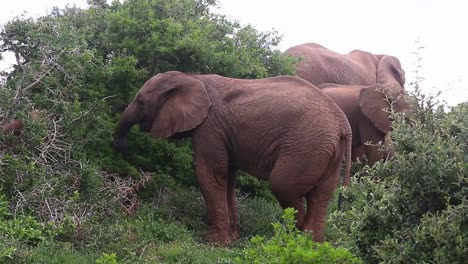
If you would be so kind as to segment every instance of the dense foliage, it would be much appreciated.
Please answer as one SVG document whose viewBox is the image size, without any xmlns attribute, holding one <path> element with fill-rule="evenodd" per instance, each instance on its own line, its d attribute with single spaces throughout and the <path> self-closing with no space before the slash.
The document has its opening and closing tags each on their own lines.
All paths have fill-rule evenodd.
<svg viewBox="0 0 468 264">
<path fill-rule="evenodd" d="M 354 179 L 352 187 L 346 191 L 350 202 L 348 211 L 342 212 L 335 211 L 331 216 L 332 233 L 341 243 L 345 243 L 368 263 L 409 263 L 413 262 L 438 263 L 463 263 L 468 253 L 468 214 L 468 104 L 464 103 L 445 111 L 443 106 L 434 106 L 434 98 L 427 98 L 417 91 L 415 95 L 415 116 L 411 123 L 402 122 L 401 117 L 394 117 L 401 122 L 394 123 L 393 135 L 397 154 L 393 160 L 384 164 L 379 164 L 371 168 L 367 167 L 361 172 L 362 176 Z"/>
<path fill-rule="evenodd" d="M 314 243 L 311 236 L 298 230 L 295 226 L 295 220 L 294 215 L 297 211 L 292 208 L 286 208 L 281 223 L 273 223 L 274 231 L 274 236 L 266 241 L 265 236 L 254 236 L 251 240 L 251 244 L 244 249 L 242 256 L 235 258 L 235 263 L 253 263 L 257 264 L 266 263 L 302 264 L 313 263 L 361 263 L 361 261 L 344 248 L 334 248 L 328 243 Z"/>
<path fill-rule="evenodd" d="M 0 31 L 0 54 L 11 51 L 17 59 L 12 71 L 0 74 L 0 125 L 13 118 L 24 118 L 27 127 L 20 138 L 0 133 L 0 262 L 32 263 L 231 263 L 236 260 L 256 262 L 274 257 L 278 260 L 297 257 L 298 262 L 310 258 L 344 259 L 343 263 L 359 262 L 358 258 L 370 263 L 421 262 L 461 263 L 468 252 L 467 215 L 468 135 L 468 104 L 462 104 L 447 111 L 419 93 L 414 94 L 415 112 L 411 124 L 396 115 L 393 134 L 397 155 L 393 161 L 363 169 L 344 193 L 347 197 L 346 210 L 340 213 L 332 203 L 327 223 L 326 239 L 330 244 L 317 245 L 291 227 L 290 210 L 281 221 L 282 211 L 269 193 L 267 185 L 241 172 L 239 179 L 240 240 L 229 248 L 215 247 L 203 243 L 200 238 L 208 231 L 204 203 L 195 181 L 190 140 L 176 141 L 154 140 L 136 130 L 131 131 L 130 156 L 125 159 L 112 149 L 112 131 L 121 112 L 143 82 L 156 73 L 173 70 L 201 73 L 215 73 L 236 78 L 257 78 L 293 73 L 293 60 L 282 55 L 276 48 L 280 38 L 276 32 L 260 32 L 250 26 L 242 26 L 212 12 L 215 0 L 130 0 L 109 4 L 103 0 L 90 0 L 88 9 L 72 7 L 53 10 L 49 15 L 36 19 L 20 17 L 8 22 Z"/>
</svg>

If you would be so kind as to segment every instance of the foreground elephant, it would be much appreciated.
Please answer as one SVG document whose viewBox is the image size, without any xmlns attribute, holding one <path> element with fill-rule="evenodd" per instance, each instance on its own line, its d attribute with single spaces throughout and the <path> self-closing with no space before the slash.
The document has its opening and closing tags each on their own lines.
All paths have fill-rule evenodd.
<svg viewBox="0 0 468 264">
<path fill-rule="evenodd" d="M 391 118 L 388 111 L 392 107 L 395 112 L 400 112 L 409 114 L 411 111 L 411 106 L 406 100 L 403 92 L 398 93 L 391 90 L 384 86 L 378 84 L 369 86 L 353 85 L 323 84 L 317 87 L 332 99 L 343 111 L 348 119 L 352 129 L 352 159 L 361 158 L 365 153 L 370 167 L 376 162 L 384 159 L 393 153 L 384 151 L 380 151 L 377 143 L 387 144 L 390 137 L 387 136 L 391 129 Z"/>
<path fill-rule="evenodd" d="M 208 241 L 215 243 L 229 243 L 237 238 L 237 216 L 235 186 L 236 169 L 241 169 L 259 178 L 268 180 L 271 190 L 283 208 L 294 207 L 297 211 L 297 226 L 303 230 L 312 230 L 316 241 L 322 241 L 326 209 L 330 199 L 338 183 L 343 156 L 346 155 L 345 184 L 349 182 L 351 142 L 351 129 L 345 115 L 334 102 L 309 83 L 297 77 L 285 76 L 255 80 L 244 80 L 227 78 L 217 75 L 191 75 L 175 71 L 159 74 L 147 81 L 124 111 L 115 132 L 116 147 L 123 151 L 127 146 L 127 133 L 132 126 L 138 123 L 142 131 L 151 133 L 152 137 L 161 138 L 192 136 L 196 174 L 208 211 L 208 219 L 213 228 L 207 236 Z M 304 196 L 307 202 L 307 213 L 304 209 Z"/>
<path fill-rule="evenodd" d="M 397 92 L 404 90 L 405 78 L 405 72 L 401 67 L 400 62 L 397 58 L 387 55 L 375 55 L 371 53 L 359 50 L 355 50 L 345 55 L 337 53 L 314 43 L 307 43 L 292 47 L 285 51 L 285 54 L 296 57 L 301 58 L 297 65 L 296 75 L 304 79 L 317 86 L 326 83 L 333 83 L 347 85 L 366 85 L 381 84 Z"/>
</svg>

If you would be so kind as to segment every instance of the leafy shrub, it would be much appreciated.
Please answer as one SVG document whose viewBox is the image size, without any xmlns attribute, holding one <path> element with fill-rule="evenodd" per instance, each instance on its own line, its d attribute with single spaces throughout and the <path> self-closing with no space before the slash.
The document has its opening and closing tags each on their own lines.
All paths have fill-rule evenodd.
<svg viewBox="0 0 468 264">
<path fill-rule="evenodd" d="M 147 250 L 149 251 L 144 258 L 143 263 L 192 263 L 196 264 L 213 263 L 233 263 L 232 259 L 236 256 L 237 250 L 236 248 L 228 248 L 195 243 L 189 240 L 183 241 L 176 241 L 163 244 L 157 246 L 153 244 L 150 245 Z"/>
<path fill-rule="evenodd" d="M 246 247 L 243 251 L 242 256 L 235 259 L 235 263 L 361 263 L 361 261 L 344 248 L 333 248 L 329 243 L 314 243 L 311 235 L 300 231 L 295 226 L 295 219 L 294 214 L 297 212 L 291 208 L 286 208 L 282 217 L 284 223 L 273 223 L 274 235 L 271 239 L 267 240 L 262 236 L 256 236 L 251 239 L 251 244 Z"/>
<path fill-rule="evenodd" d="M 276 201 L 276 199 L 271 192 L 268 181 L 262 180 L 246 173 L 242 171 L 240 171 L 237 179 L 236 186 L 239 190 L 242 195 L 247 195 L 250 197 L 258 197 L 263 198 L 269 201 Z"/>
<path fill-rule="evenodd" d="M 424 263 L 464 263 L 468 250 L 466 246 L 468 239 L 468 233 L 462 230 L 467 230 L 468 226 L 467 214 L 468 210 L 467 205 L 462 204 L 457 206 L 450 206 L 445 210 L 440 213 L 429 213 L 424 215 L 421 219 L 419 225 L 415 227 L 412 235 L 405 240 L 391 239 L 384 239 L 381 244 L 375 247 L 375 251 L 383 263 L 407 263 L 416 261 Z"/>
<path fill-rule="evenodd" d="M 115 253 L 107 254 L 108 253 L 103 253 L 102 256 L 97 259 L 96 259 L 95 263 L 98 264 L 117 264 L 117 257 Z"/>
<path fill-rule="evenodd" d="M 460 245 L 468 243 L 466 232 L 466 223 L 468 187 L 468 156 L 467 147 L 468 109 L 465 104 L 454 107 L 448 112 L 441 106 L 436 107 L 430 98 L 421 98 L 421 94 L 415 93 L 415 118 L 408 124 L 400 117 L 396 115 L 392 134 L 396 152 L 395 159 L 385 163 L 377 163 L 372 169 L 366 166 L 360 179 L 353 179 L 353 183 L 345 192 L 349 202 L 347 212 L 334 212 L 330 214 L 328 231 L 334 239 L 336 244 L 345 245 L 368 263 L 401 263 L 439 260 L 443 263 L 455 263 L 467 252 Z"/>
<path fill-rule="evenodd" d="M 268 237 L 272 236 L 274 231 L 271 223 L 280 219 L 283 212 L 277 200 L 271 201 L 259 197 L 253 198 L 247 198 L 242 196 L 238 198 L 238 212 L 239 218 L 238 223 L 239 233 L 241 237 L 248 238 L 257 235 Z"/>
<path fill-rule="evenodd" d="M 25 243 L 33 245 L 36 245 L 40 242 L 53 237 L 55 233 L 52 226 L 45 225 L 37 221 L 34 217 L 26 215 L 19 215 L 13 216 L 8 209 L 8 202 L 3 194 L 0 194 L 0 261 L 7 258 L 12 259 L 15 252 L 20 244 L 18 243 Z"/>
</svg>

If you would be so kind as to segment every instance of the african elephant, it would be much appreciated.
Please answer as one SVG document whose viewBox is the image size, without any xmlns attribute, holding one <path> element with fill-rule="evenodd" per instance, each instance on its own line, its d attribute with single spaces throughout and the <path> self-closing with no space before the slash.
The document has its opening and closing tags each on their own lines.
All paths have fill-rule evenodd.
<svg viewBox="0 0 468 264">
<path fill-rule="evenodd" d="M 365 153 L 370 167 L 376 162 L 384 159 L 387 155 L 391 156 L 393 151 L 379 151 L 378 142 L 385 144 L 391 138 L 387 136 L 391 129 L 391 120 L 390 113 L 384 110 L 392 107 L 394 111 L 409 114 L 411 113 L 411 106 L 406 100 L 403 92 L 395 92 L 384 86 L 377 84 L 369 86 L 355 85 L 323 84 L 317 87 L 335 102 L 340 107 L 347 117 L 352 129 L 352 159 L 362 158 Z"/>
<path fill-rule="evenodd" d="M 326 209 L 338 182 L 343 157 L 346 156 L 345 184 L 349 183 L 349 177 L 351 154 L 351 129 L 345 115 L 331 99 L 326 96 L 317 88 L 300 78 L 291 76 L 283 76 L 254 80 L 246 80 L 227 78 L 217 75 L 194 75 L 173 71 L 157 74 L 144 84 L 124 111 L 115 131 L 114 138 L 117 150 L 124 150 L 127 146 L 127 135 L 130 128 L 138 123 L 142 132 L 149 132 L 154 138 L 164 138 L 190 136 L 192 140 L 196 176 L 208 211 L 208 218 L 212 228 L 206 238 L 209 242 L 223 244 L 231 242 L 238 237 L 235 186 L 236 170 L 241 169 L 252 175 L 269 181 L 270 189 L 283 208 L 293 207 L 298 211 L 296 215 L 298 227 L 303 230 L 311 230 L 316 241 L 322 241 Z M 307 202 L 307 212 L 304 207 L 304 196 Z"/>
<path fill-rule="evenodd" d="M 296 75 L 304 79 L 317 86 L 326 83 L 333 83 L 347 85 L 367 85 L 380 84 L 390 88 L 397 92 L 404 90 L 405 78 L 405 72 L 401 67 L 400 62 L 397 58 L 387 55 L 375 55 L 365 51 L 355 50 L 345 55 L 337 53 L 315 43 L 307 43 L 291 47 L 286 50 L 285 54 L 302 59 L 297 63 Z"/>
</svg>

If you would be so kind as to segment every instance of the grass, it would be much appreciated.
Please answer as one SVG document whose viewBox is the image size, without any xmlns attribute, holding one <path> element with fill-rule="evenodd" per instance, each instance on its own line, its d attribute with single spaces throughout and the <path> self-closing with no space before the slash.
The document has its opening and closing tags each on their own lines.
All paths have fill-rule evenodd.
<svg viewBox="0 0 468 264">
<path fill-rule="evenodd" d="M 261 198 L 251 198 L 239 197 L 239 230 L 241 238 L 229 247 L 223 247 L 206 244 L 202 240 L 203 235 L 210 230 L 206 223 L 206 209 L 199 190 L 192 188 L 173 191 L 162 189 L 158 190 L 154 197 L 144 202 L 136 213 L 132 215 L 119 214 L 108 219 L 93 219 L 79 228 L 71 229 L 67 235 L 58 235 L 34 245 L 18 241 L 13 243 L 15 250 L 11 257 L 0 258 L 0 262 L 7 263 L 95 263 L 98 258 L 109 260 L 103 254 L 116 254 L 117 263 L 228 263 L 239 255 L 251 237 L 255 235 L 272 236 L 272 223 L 281 217 L 282 211 L 277 202 L 271 202 Z"/>
</svg>

